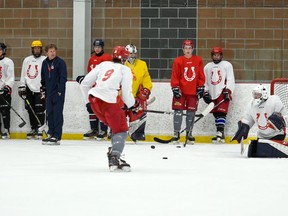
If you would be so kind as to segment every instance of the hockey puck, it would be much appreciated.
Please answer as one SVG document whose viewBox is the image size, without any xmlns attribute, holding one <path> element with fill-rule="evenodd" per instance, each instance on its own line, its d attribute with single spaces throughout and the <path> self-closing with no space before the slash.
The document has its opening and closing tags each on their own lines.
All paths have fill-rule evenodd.
<svg viewBox="0 0 288 216">
<path fill-rule="evenodd" d="M 162 159 L 168 159 L 168 157 L 162 157 Z"/>
<path fill-rule="evenodd" d="M 181 146 L 179 145 L 177 145 L 176 148 L 181 148 Z"/>
<path fill-rule="evenodd" d="M 151 149 L 155 149 L 155 146 L 153 145 L 151 145 Z"/>
</svg>

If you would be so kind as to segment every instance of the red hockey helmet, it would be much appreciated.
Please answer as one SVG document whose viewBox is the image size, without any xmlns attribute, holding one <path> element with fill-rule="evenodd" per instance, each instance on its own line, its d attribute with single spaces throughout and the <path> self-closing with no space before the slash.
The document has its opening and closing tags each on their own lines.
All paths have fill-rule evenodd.
<svg viewBox="0 0 288 216">
<path fill-rule="evenodd" d="M 194 48 L 194 45 L 192 41 L 190 40 L 185 40 L 182 45 L 182 49 L 183 48 L 186 46 L 192 46 L 190 47 Z"/>
<path fill-rule="evenodd" d="M 124 46 L 117 46 L 115 47 L 114 48 L 112 54 L 113 59 L 118 59 L 122 60 L 122 62 L 127 60 L 128 56 L 129 58 L 129 53 L 125 48 Z"/>
<path fill-rule="evenodd" d="M 221 47 L 213 47 L 211 51 L 211 55 L 215 54 L 219 54 L 223 55 L 223 52 Z"/>
</svg>

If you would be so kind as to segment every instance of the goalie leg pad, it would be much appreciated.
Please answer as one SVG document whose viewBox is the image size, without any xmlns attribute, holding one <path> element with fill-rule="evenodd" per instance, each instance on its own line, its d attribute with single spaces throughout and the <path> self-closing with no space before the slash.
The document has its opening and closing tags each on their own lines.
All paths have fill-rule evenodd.
<svg viewBox="0 0 288 216">
<path fill-rule="evenodd" d="M 252 140 L 249 146 L 248 151 L 248 157 L 252 157 L 269 158 L 288 158 L 288 147 L 284 145 L 278 143 L 271 140 L 265 140 L 261 139 L 259 140 Z"/>
</svg>

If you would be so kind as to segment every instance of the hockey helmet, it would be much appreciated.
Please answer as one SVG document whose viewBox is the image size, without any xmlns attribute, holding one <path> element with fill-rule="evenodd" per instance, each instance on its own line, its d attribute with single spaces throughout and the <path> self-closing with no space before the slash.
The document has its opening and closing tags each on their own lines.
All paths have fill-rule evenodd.
<svg viewBox="0 0 288 216">
<path fill-rule="evenodd" d="M 103 48 L 104 46 L 104 41 L 101 39 L 95 39 L 93 43 L 93 47 L 100 46 Z"/>
<path fill-rule="evenodd" d="M 3 43 L 1 41 L 0 45 L 0 49 L 3 51 L 3 55 L 5 55 L 7 50 L 7 46 Z"/>
<path fill-rule="evenodd" d="M 252 96 L 254 100 L 258 105 L 264 101 L 266 101 L 268 98 L 268 91 L 266 87 L 264 85 L 260 84 L 258 85 L 254 88 L 252 92 Z"/>
<path fill-rule="evenodd" d="M 217 64 L 222 61 L 223 55 L 223 51 L 221 47 L 213 47 L 211 51 L 211 57 L 214 63 Z M 219 54 L 220 55 L 220 59 L 214 59 L 214 55 L 216 54 Z"/>
<path fill-rule="evenodd" d="M 131 44 L 128 44 L 125 48 L 130 54 L 127 60 L 130 64 L 133 64 L 136 58 L 137 49 L 135 45 Z"/>
<path fill-rule="evenodd" d="M 183 40 L 182 48 L 184 48 L 186 46 L 192 46 L 190 47 L 194 48 L 194 45 L 192 41 L 190 40 L 185 40 L 184 42 Z"/>
<path fill-rule="evenodd" d="M 41 41 L 40 40 L 36 40 L 32 42 L 31 47 L 31 48 L 38 47 L 43 47 L 43 45 Z"/>
<path fill-rule="evenodd" d="M 124 46 L 118 46 L 114 47 L 112 54 L 113 59 L 119 59 L 123 62 L 126 61 L 129 56 L 129 53 Z"/>
</svg>

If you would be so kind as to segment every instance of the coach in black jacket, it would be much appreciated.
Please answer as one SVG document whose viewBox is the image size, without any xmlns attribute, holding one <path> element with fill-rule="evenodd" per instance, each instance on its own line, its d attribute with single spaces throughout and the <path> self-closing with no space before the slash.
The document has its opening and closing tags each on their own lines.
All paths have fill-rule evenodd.
<svg viewBox="0 0 288 216">
<path fill-rule="evenodd" d="M 48 125 L 48 137 L 42 140 L 42 144 L 59 145 L 62 136 L 63 118 L 63 112 L 65 96 L 67 77 L 67 69 L 66 64 L 64 60 L 57 56 L 57 46 L 53 44 L 50 44 L 46 46 L 45 50 L 47 54 L 47 58 L 43 61 L 42 65 L 41 74 L 41 90 L 42 98 L 46 100 L 46 106 Z"/>
</svg>

